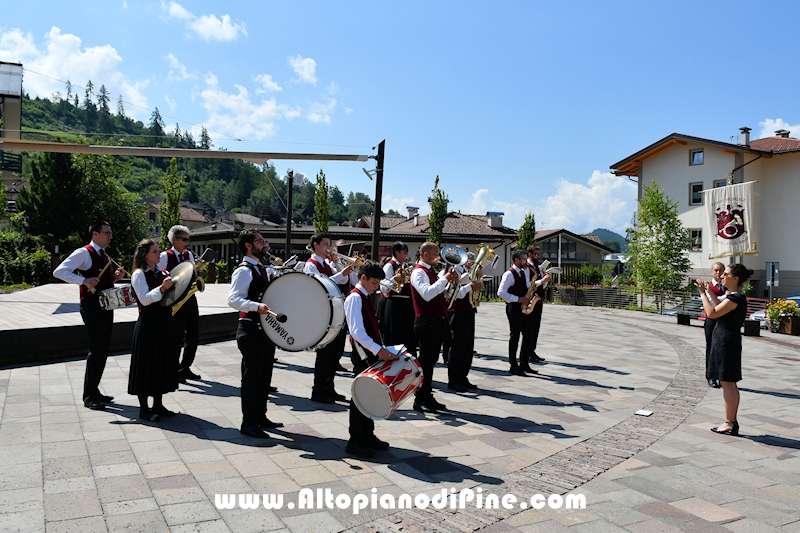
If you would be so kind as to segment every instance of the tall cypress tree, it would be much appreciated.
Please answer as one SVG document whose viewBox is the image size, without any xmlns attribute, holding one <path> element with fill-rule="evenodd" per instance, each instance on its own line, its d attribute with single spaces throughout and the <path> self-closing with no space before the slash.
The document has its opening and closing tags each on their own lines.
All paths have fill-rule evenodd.
<svg viewBox="0 0 800 533">
<path fill-rule="evenodd" d="M 313 221 L 315 229 L 315 233 L 327 233 L 329 226 L 329 192 L 324 171 L 321 169 L 316 177 L 316 184 L 314 194 L 314 208 Z"/>
<path fill-rule="evenodd" d="M 533 211 L 531 211 L 526 215 L 518 233 L 518 240 L 517 249 L 526 249 L 535 242 L 536 227 L 535 223 L 535 219 Z"/>
<path fill-rule="evenodd" d="M 447 214 L 447 210 L 448 198 L 444 191 L 439 188 L 439 177 L 437 174 L 431 196 L 429 200 L 431 211 L 428 217 L 429 228 L 428 232 L 430 241 L 435 243 L 440 246 L 443 239 L 443 230 Z"/>
</svg>

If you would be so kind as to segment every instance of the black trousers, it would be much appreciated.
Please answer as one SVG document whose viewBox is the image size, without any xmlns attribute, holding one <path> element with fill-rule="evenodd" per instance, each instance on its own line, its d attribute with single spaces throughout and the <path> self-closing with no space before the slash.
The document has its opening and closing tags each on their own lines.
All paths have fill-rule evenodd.
<svg viewBox="0 0 800 533">
<path fill-rule="evenodd" d="M 362 413 L 351 398 L 349 412 L 349 430 L 351 441 L 364 442 L 374 435 L 374 431 L 375 425 L 373 420 Z M 368 352 L 368 360 L 362 360 L 354 346 L 351 355 L 351 359 L 354 369 L 354 374 L 356 376 L 378 361 L 378 357 Z"/>
<path fill-rule="evenodd" d="M 540 328 L 544 303 L 541 299 L 535 306 L 529 316 L 530 318 L 530 334 L 531 338 L 530 345 L 530 350 L 528 354 L 529 359 L 533 359 L 536 355 L 536 350 Z"/>
<path fill-rule="evenodd" d="M 442 343 L 442 337 L 446 321 L 445 317 L 439 316 L 429 316 L 425 317 L 415 317 L 414 330 L 419 346 L 419 353 L 418 360 L 422 368 L 424 380 L 422 385 L 418 388 L 415 394 L 418 400 L 424 400 L 432 396 L 432 384 L 434 367 L 438 359 Z"/>
<path fill-rule="evenodd" d="M 383 311 L 379 313 L 382 318 L 379 322 L 379 326 L 384 346 L 391 346 L 403 344 L 411 355 L 417 355 L 417 340 L 414 329 L 415 325 L 415 316 L 411 298 L 401 298 L 394 297 L 387 299 L 382 297 L 378 307 L 383 307 Z"/>
<path fill-rule="evenodd" d="M 314 378 L 312 394 L 328 394 L 334 390 L 334 379 L 339 361 L 343 353 L 347 336 L 346 329 L 342 328 L 336 338 L 324 347 L 316 351 L 316 355 L 314 371 Z"/>
<path fill-rule="evenodd" d="M 188 370 L 193 363 L 195 359 L 199 341 L 199 311 L 196 297 L 193 295 L 182 307 L 174 318 L 178 344 L 178 353 L 183 347 L 183 356 L 179 365 L 179 370 Z"/>
<path fill-rule="evenodd" d="M 706 351 L 705 349 L 706 357 L 706 379 L 712 379 L 709 375 L 710 357 L 713 333 L 716 322 L 716 320 L 707 318 L 706 319 L 703 324 L 706 342 Z"/>
<path fill-rule="evenodd" d="M 268 396 L 272 378 L 276 347 L 261 331 L 256 323 L 250 320 L 240 320 L 237 329 L 237 344 L 242 355 L 241 370 L 242 377 L 241 390 L 242 426 L 256 426 L 266 418 Z"/>
<path fill-rule="evenodd" d="M 113 311 L 106 311 L 101 308 L 97 299 L 85 299 L 80 301 L 80 313 L 83 321 L 87 328 L 89 339 L 89 352 L 87 356 L 83 395 L 83 400 L 89 400 L 96 399 L 100 395 L 99 386 L 105 367 L 109 352 L 113 323 Z"/>
<path fill-rule="evenodd" d="M 517 369 L 519 365 L 526 366 L 529 362 L 529 357 L 532 352 L 531 344 L 532 330 L 532 317 L 533 313 L 526 315 L 522 313 L 522 309 L 520 304 L 513 303 L 506 305 L 506 312 L 509 323 L 510 333 L 508 357 L 511 369 Z M 517 362 L 517 351 L 519 344 L 520 334 L 522 337 L 522 346 L 520 351 L 519 364 Z"/>
<path fill-rule="evenodd" d="M 451 338 L 448 360 L 448 381 L 450 385 L 460 384 L 465 385 L 468 381 L 468 374 L 471 368 L 473 358 L 475 323 L 475 313 L 471 311 L 455 311 L 450 316 L 449 322 Z"/>
</svg>

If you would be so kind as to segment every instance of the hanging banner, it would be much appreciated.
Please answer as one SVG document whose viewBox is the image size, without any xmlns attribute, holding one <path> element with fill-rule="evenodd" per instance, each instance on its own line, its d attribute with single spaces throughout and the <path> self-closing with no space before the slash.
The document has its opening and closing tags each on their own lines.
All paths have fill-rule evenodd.
<svg viewBox="0 0 800 533">
<path fill-rule="evenodd" d="M 756 181 L 719 187 L 703 191 L 704 201 L 706 207 L 709 250 L 709 259 L 749 255 L 758 255 L 754 205 L 754 186 Z"/>
</svg>

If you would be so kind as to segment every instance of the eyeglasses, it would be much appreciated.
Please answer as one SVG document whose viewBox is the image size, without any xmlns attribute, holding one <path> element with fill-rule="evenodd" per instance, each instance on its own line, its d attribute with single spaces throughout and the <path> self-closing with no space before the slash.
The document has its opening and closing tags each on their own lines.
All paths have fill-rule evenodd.
<svg viewBox="0 0 800 533">
<path fill-rule="evenodd" d="M 103 231 L 98 233 L 102 234 L 107 235 L 112 237 L 113 233 L 112 231 Z"/>
<path fill-rule="evenodd" d="M 192 240 L 188 237 L 176 237 L 176 239 L 178 239 L 184 242 L 188 242 Z"/>
<path fill-rule="evenodd" d="M 253 241 L 256 243 L 259 243 L 263 244 L 267 242 L 262 238 L 263 239 L 259 239 Z"/>
</svg>

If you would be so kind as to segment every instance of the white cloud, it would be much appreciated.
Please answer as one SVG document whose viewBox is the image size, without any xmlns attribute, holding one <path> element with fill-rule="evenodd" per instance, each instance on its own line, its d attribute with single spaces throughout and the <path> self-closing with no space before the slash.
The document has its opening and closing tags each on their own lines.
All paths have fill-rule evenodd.
<svg viewBox="0 0 800 533">
<path fill-rule="evenodd" d="M 309 106 L 309 110 L 306 116 L 311 122 L 320 123 L 330 123 L 330 116 L 334 109 L 337 103 L 335 99 L 331 99 L 326 103 L 321 103 L 317 102 L 313 103 Z"/>
<path fill-rule="evenodd" d="M 247 88 L 235 84 L 236 93 L 228 93 L 221 89 L 217 77 L 210 73 L 205 76 L 206 87 L 201 93 L 203 104 L 210 116 L 204 125 L 210 130 L 220 131 L 238 138 L 248 138 L 263 139 L 271 137 L 277 132 L 276 122 L 282 118 L 292 118 L 301 115 L 300 109 L 280 104 L 274 99 L 265 99 L 260 102 L 253 102 Z"/>
<path fill-rule="evenodd" d="M 308 83 L 316 85 L 317 79 L 315 71 L 316 67 L 316 63 L 315 60 L 298 55 L 293 57 L 289 57 L 288 61 L 296 74 L 302 82 Z"/>
<path fill-rule="evenodd" d="M 758 124 L 761 126 L 760 138 L 771 137 L 775 136 L 775 131 L 782 129 L 789 130 L 790 132 L 790 136 L 794 138 L 800 138 L 800 124 L 792 125 L 789 124 L 780 118 L 772 119 L 768 118 Z"/>
<path fill-rule="evenodd" d="M 387 212 L 392 209 L 398 212 L 402 215 L 407 216 L 407 206 L 418 206 L 414 197 L 395 198 L 392 196 L 387 194 L 382 196 L 381 203 L 381 211 Z"/>
<path fill-rule="evenodd" d="M 147 100 L 140 92 L 147 84 L 147 80 L 131 82 L 117 69 L 123 58 L 111 45 L 83 47 L 81 39 L 75 35 L 62 33 L 60 29 L 54 26 L 45 36 L 45 50 L 39 48 L 30 34 L 23 34 L 19 29 L 12 29 L 0 35 L 0 59 L 8 61 L 22 62 L 26 69 L 23 89 L 34 96 L 47 97 L 58 91 L 64 92 L 64 82 L 68 80 L 73 84 L 75 93 L 83 93 L 82 87 L 91 79 L 96 90 L 103 84 L 112 96 L 121 93 L 125 102 L 136 106 L 147 107 Z M 145 113 L 134 108 L 126 107 L 126 111 L 133 116 Z"/>
<path fill-rule="evenodd" d="M 207 41 L 229 41 L 236 40 L 240 34 L 247 36 L 246 25 L 232 22 L 230 15 L 222 15 L 221 19 L 213 14 L 198 17 L 176 2 L 172 1 L 166 7 L 162 2 L 162 7 L 166 9 L 169 17 L 187 21 L 187 26 L 198 35 Z"/>
<path fill-rule="evenodd" d="M 275 91 L 282 91 L 282 88 L 272 79 L 271 75 L 267 74 L 256 75 L 253 79 L 260 84 L 261 84 L 261 88 L 256 90 L 256 94 L 261 94 L 266 92 Z"/>
<path fill-rule="evenodd" d="M 177 106 L 177 103 L 173 100 L 166 94 L 164 94 L 164 98 L 171 111 L 175 110 Z"/>
<path fill-rule="evenodd" d="M 334 82 L 332 80 L 328 86 L 327 90 L 331 95 L 335 94 L 339 92 L 339 85 Z"/>
<path fill-rule="evenodd" d="M 181 63 L 171 52 L 166 57 L 169 61 L 170 65 L 170 69 L 167 76 L 169 81 L 180 81 L 190 79 L 196 79 L 197 75 L 189 72 L 186 66 Z"/>
<path fill-rule="evenodd" d="M 343 107 L 345 113 L 349 114 L 353 112 L 353 109 L 348 107 Z"/>
<path fill-rule="evenodd" d="M 504 211 L 504 225 L 515 228 L 520 226 L 528 212 L 533 210 L 538 230 L 563 228 L 576 233 L 585 233 L 599 227 L 605 228 L 621 233 L 630 225 L 631 216 L 636 209 L 637 185 L 626 178 L 595 170 L 589 179 L 587 185 L 570 182 L 562 178 L 556 181 L 556 193 L 534 206 L 520 197 L 514 203 L 495 199 L 488 189 L 480 189 L 473 194 L 469 203 L 461 212 L 472 214 L 484 214 L 488 211 Z M 451 205 L 451 211 L 459 208 Z"/>
</svg>

